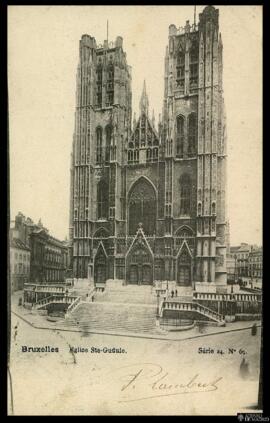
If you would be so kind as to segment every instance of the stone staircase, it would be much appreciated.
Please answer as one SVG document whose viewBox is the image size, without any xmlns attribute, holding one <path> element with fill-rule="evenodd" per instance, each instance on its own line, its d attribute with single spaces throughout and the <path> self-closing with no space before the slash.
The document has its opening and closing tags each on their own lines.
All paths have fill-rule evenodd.
<svg viewBox="0 0 270 423">
<path fill-rule="evenodd" d="M 123 287 L 111 288 L 106 288 L 104 292 L 99 292 L 95 293 L 94 298 L 95 296 L 95 301 L 100 302 L 120 303 L 139 304 L 148 304 L 157 305 L 157 298 L 155 290 L 152 286 L 138 286 L 128 285 Z"/>
<path fill-rule="evenodd" d="M 59 321 L 57 325 L 61 325 L 71 327 L 76 327 L 83 331 L 101 331 L 120 332 L 143 333 L 158 333 L 158 330 L 156 326 L 156 305 L 128 304 L 104 302 L 89 302 L 87 303 L 80 303 L 71 314 L 66 316 L 66 318 Z"/>
</svg>

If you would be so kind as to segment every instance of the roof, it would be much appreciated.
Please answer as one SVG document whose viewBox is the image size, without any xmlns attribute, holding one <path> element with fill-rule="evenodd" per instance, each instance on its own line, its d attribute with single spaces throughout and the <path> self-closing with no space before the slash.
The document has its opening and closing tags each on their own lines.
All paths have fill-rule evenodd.
<svg viewBox="0 0 270 423">
<path fill-rule="evenodd" d="M 249 252 L 251 250 L 251 246 L 247 245 L 243 245 L 236 251 L 239 252 Z"/>
<path fill-rule="evenodd" d="M 237 246 L 231 246 L 230 248 L 230 252 L 233 253 L 243 252 L 247 252 L 251 251 L 251 245 L 243 243 L 241 245 Z"/>
<path fill-rule="evenodd" d="M 236 246 L 232 247 L 231 245 L 230 249 L 230 253 L 234 253 L 238 251 L 240 247 L 238 246 Z"/>
<path fill-rule="evenodd" d="M 258 247 L 258 248 L 251 250 L 251 252 L 249 253 L 256 255 L 254 254 L 258 254 L 261 255 L 262 253 L 262 247 Z"/>
<path fill-rule="evenodd" d="M 13 248 L 22 249 L 30 252 L 30 248 L 26 245 L 20 240 L 15 238 L 13 238 L 10 242 L 10 247 Z"/>
</svg>

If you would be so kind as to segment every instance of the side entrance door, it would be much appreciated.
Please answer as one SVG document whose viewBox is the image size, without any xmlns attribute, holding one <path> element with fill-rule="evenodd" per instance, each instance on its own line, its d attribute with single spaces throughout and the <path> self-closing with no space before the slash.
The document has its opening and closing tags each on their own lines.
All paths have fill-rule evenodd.
<svg viewBox="0 0 270 423">
<path fill-rule="evenodd" d="M 189 286 L 191 281 L 190 280 L 190 266 L 180 266 L 178 270 L 178 280 L 177 280 L 179 285 L 182 286 Z"/>
<path fill-rule="evenodd" d="M 129 283 L 134 284 L 138 284 L 138 269 L 137 265 L 131 265 L 130 268 Z"/>
<path fill-rule="evenodd" d="M 142 284 L 144 285 L 148 285 L 152 283 L 151 270 L 151 266 L 149 265 L 143 265 L 142 268 Z"/>
</svg>

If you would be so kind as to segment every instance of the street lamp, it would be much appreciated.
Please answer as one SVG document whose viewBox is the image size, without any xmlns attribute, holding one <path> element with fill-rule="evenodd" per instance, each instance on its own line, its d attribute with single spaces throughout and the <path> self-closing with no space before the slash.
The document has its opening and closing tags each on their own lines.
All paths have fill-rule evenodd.
<svg viewBox="0 0 270 423">
<path fill-rule="evenodd" d="M 237 256 L 235 253 L 234 257 L 235 261 L 235 265 L 234 280 L 235 285 L 237 282 Z M 233 293 L 233 290 L 232 291 Z"/>
<path fill-rule="evenodd" d="M 157 291 L 157 313 L 156 314 L 158 319 L 159 315 L 159 303 L 160 293 L 161 292 Z"/>
</svg>

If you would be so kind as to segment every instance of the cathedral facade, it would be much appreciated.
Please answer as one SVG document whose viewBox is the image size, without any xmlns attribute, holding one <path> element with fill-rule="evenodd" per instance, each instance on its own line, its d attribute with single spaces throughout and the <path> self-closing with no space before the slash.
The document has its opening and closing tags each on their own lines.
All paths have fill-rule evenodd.
<svg viewBox="0 0 270 423">
<path fill-rule="evenodd" d="M 149 114 L 148 96 L 145 83 L 141 94 L 140 117 L 132 119 L 131 68 L 128 66 L 121 36 L 114 42 L 97 45 L 95 39 L 88 35 L 82 35 L 80 42 L 80 57 L 77 73 L 77 81 L 75 127 L 71 159 L 70 212 L 70 248 L 74 278 L 87 279 L 104 286 L 108 280 L 119 280 L 127 284 L 152 284 L 156 281 L 175 281 L 176 285 L 197 289 L 207 286 L 226 286 L 226 127 L 222 82 L 222 42 L 219 30 L 219 11 L 212 6 L 207 6 L 199 16 L 199 24 L 190 25 L 188 20 L 184 28 L 178 28 L 170 24 L 165 59 L 164 92 L 163 111 L 158 123 Z"/>
</svg>

